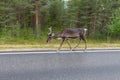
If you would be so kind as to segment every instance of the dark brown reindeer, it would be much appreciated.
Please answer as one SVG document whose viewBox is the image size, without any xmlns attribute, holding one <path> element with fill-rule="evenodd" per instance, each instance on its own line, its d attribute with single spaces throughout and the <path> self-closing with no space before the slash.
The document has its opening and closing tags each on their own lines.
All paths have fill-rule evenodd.
<svg viewBox="0 0 120 80">
<path fill-rule="evenodd" d="M 87 47 L 86 33 L 87 29 L 85 28 L 66 28 L 59 32 L 55 34 L 52 32 L 52 27 L 49 28 L 50 32 L 48 34 L 48 38 L 46 42 L 48 43 L 51 39 L 61 38 L 62 40 L 62 41 L 58 49 L 59 51 L 60 49 L 61 48 L 64 41 L 67 40 L 67 42 L 71 50 L 74 50 L 75 48 L 79 46 L 81 39 L 85 42 L 85 51 Z M 75 39 L 76 38 L 80 39 L 79 40 L 78 44 L 72 49 L 71 49 L 71 45 L 70 44 L 69 39 Z"/>
</svg>

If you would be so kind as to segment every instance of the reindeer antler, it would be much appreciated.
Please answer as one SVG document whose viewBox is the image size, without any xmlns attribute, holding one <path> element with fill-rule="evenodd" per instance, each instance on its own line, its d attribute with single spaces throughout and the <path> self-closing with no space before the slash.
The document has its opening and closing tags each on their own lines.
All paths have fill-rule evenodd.
<svg viewBox="0 0 120 80">
<path fill-rule="evenodd" d="M 52 27 L 51 27 L 49 28 L 48 28 L 50 32 L 49 31 L 48 35 L 52 33 Z"/>
</svg>

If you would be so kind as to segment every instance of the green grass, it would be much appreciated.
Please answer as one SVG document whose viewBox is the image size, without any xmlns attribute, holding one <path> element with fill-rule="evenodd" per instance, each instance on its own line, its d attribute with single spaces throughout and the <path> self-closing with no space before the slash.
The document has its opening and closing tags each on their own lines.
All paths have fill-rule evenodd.
<svg viewBox="0 0 120 80">
<path fill-rule="evenodd" d="M 57 49 L 59 47 L 61 40 L 53 40 L 49 43 L 47 45 L 46 40 L 47 39 L 40 39 L 42 38 L 35 39 L 37 38 L 31 39 L 23 39 L 15 38 L 17 39 L 9 38 L 11 39 L 1 38 L 0 41 L 0 50 L 9 49 Z M 120 48 L 120 40 L 113 40 L 109 41 L 103 40 L 94 40 L 88 39 L 88 47 L 89 49 L 94 48 Z M 73 48 L 77 43 L 78 40 L 77 39 L 75 40 L 70 40 L 70 41 Z M 65 41 L 62 48 L 63 49 L 69 49 L 69 47 L 67 43 Z M 83 49 L 84 47 L 84 43 L 83 40 L 77 49 L 80 48 L 78 49 Z"/>
</svg>

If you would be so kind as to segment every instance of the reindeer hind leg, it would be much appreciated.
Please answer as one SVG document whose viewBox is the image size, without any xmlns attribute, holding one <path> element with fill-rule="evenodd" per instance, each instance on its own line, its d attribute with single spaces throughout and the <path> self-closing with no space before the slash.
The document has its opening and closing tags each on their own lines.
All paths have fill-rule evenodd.
<svg viewBox="0 0 120 80">
<path fill-rule="evenodd" d="M 82 36 L 82 39 L 85 43 L 85 51 L 87 48 L 87 41 L 85 36 Z"/>
<path fill-rule="evenodd" d="M 81 41 L 81 38 L 79 36 L 79 41 L 77 45 L 71 50 L 73 50 L 78 47 Z"/>
</svg>

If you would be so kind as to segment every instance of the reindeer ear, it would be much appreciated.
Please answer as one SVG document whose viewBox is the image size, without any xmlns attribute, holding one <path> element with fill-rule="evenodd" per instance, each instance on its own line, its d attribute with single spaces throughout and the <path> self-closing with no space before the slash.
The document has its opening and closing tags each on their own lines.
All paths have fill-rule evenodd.
<svg viewBox="0 0 120 80">
<path fill-rule="evenodd" d="M 47 34 L 50 35 L 50 33 Z"/>
</svg>

